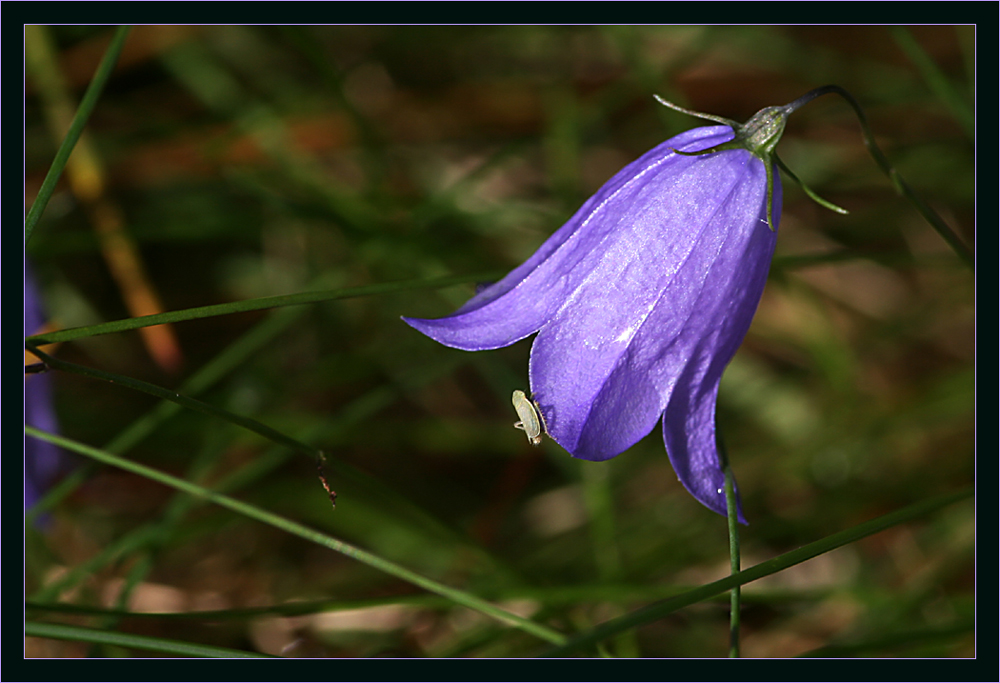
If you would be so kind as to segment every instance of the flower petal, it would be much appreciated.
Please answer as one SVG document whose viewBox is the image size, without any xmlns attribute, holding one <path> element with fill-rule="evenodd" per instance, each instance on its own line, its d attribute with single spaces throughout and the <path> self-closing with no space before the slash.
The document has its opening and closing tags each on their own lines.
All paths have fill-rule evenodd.
<svg viewBox="0 0 1000 683">
<path fill-rule="evenodd" d="M 680 481 L 693 496 L 712 510 L 725 515 L 724 477 L 717 448 L 715 416 L 717 395 L 723 372 L 746 335 L 762 294 L 777 236 L 763 223 L 766 197 L 761 200 L 758 223 L 748 230 L 734 230 L 728 233 L 695 301 L 689 323 L 692 334 L 701 329 L 702 334 L 686 343 L 686 364 L 679 372 L 663 417 L 663 435 L 669 458 Z M 773 223 L 777 228 L 782 198 L 780 182 L 775 174 L 773 205 Z M 738 520 L 745 523 L 742 510 L 738 508 Z"/>
<path fill-rule="evenodd" d="M 24 435 L 24 505 L 26 509 L 35 503 L 45 492 L 63 466 L 63 452 L 52 443 Z M 50 433 L 58 433 L 58 424 L 54 410 L 50 373 L 24 375 L 24 423 Z M 25 257 L 24 264 L 24 337 L 40 333 L 45 320 L 38 291 L 35 285 L 30 266 Z"/>
<path fill-rule="evenodd" d="M 763 220 L 767 178 L 763 164 L 744 150 L 730 150 L 700 157 L 680 157 L 696 164 L 661 170 L 612 210 L 621 214 L 616 229 L 603 245 L 597 262 L 555 317 L 541 330 L 532 347 L 530 371 L 532 390 L 546 421 L 549 434 L 575 457 L 598 461 L 614 457 L 650 432 L 668 404 L 674 386 L 692 360 L 692 354 L 702 345 L 712 360 L 713 340 L 729 327 L 719 306 L 706 310 L 707 299 L 742 299 L 740 271 L 755 268 L 739 261 L 751 237 L 773 251 L 774 236 Z M 760 263 L 766 276 L 770 252 Z M 747 330 L 743 326 L 732 352 Z M 752 304 L 755 308 L 761 292 L 759 287 Z"/>
<path fill-rule="evenodd" d="M 511 344 L 539 330 L 551 320 L 605 259 L 603 243 L 610 240 L 620 242 L 619 229 L 631 229 L 621 225 L 620 208 L 649 185 L 659 187 L 680 176 L 681 171 L 699 162 L 701 158 L 676 155 L 671 150 L 698 151 L 732 139 L 733 131 L 724 125 L 690 130 L 663 143 L 620 171 L 580 208 L 575 215 L 540 247 L 533 256 L 498 282 L 483 290 L 450 316 L 438 319 L 402 318 L 407 324 L 445 345 L 471 351 L 493 349 Z M 664 165 L 669 165 L 670 173 L 663 173 Z M 655 215 L 646 219 L 655 222 Z"/>
</svg>

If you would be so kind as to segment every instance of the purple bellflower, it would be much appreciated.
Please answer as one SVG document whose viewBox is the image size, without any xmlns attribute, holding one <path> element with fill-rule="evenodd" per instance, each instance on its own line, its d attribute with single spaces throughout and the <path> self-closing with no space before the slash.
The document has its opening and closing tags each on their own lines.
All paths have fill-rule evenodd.
<svg viewBox="0 0 1000 683">
<path fill-rule="evenodd" d="M 725 124 L 691 129 L 664 142 L 618 172 L 522 265 L 480 292 L 450 316 L 438 319 L 403 318 L 406 323 L 444 345 L 473 352 L 504 347 L 535 333 L 529 364 L 530 388 L 545 432 L 576 458 L 599 462 L 617 456 L 649 433 L 661 418 L 666 451 L 679 480 L 698 501 L 725 516 L 724 476 L 717 447 L 715 424 L 716 400 L 722 374 L 748 331 L 763 291 L 774 249 L 781 207 L 781 184 L 774 170 L 773 150 L 796 103 L 764 109 L 744 125 L 717 117 L 695 114 Z"/>
<path fill-rule="evenodd" d="M 59 448 L 48 442 L 24 436 L 24 504 L 26 509 L 35 503 L 42 496 L 61 469 L 63 456 Z M 24 397 L 24 423 L 53 434 L 59 430 L 53 407 L 51 379 L 47 374 L 25 374 Z M 24 329 L 26 337 L 40 332 L 45 321 L 38 295 L 28 265 L 25 260 L 24 281 Z M 26 359 L 35 357 L 26 355 Z"/>
</svg>

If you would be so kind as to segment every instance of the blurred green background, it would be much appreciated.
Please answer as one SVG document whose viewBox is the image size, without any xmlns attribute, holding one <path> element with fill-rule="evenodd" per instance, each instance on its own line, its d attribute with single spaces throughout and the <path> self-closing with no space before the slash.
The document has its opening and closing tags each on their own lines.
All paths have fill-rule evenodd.
<svg viewBox="0 0 1000 683">
<path fill-rule="evenodd" d="M 311 460 L 217 419 L 181 410 L 122 452 L 129 458 L 209 486 L 237 476 L 230 494 L 325 532 L 569 634 L 729 573 L 726 522 L 685 493 L 668 464 L 659 430 L 606 464 L 575 461 L 550 440 L 536 450 L 512 427 L 511 390 L 526 387 L 530 341 L 474 355 L 442 347 L 401 323 L 399 316 L 444 316 L 473 294 L 477 277 L 497 277 L 525 259 L 618 169 L 671 135 L 704 124 L 655 104 L 653 93 L 696 110 L 740 120 L 830 82 L 845 87 L 864 105 L 877 139 L 904 178 L 970 245 L 974 238 L 974 27 L 366 26 L 325 27 L 143 26 L 134 28 L 76 154 L 27 248 L 53 326 L 66 328 L 125 318 L 159 307 L 168 311 L 272 295 L 456 274 L 469 283 L 178 323 L 167 332 L 105 335 L 63 344 L 52 353 L 65 360 L 177 389 L 213 363 L 228 365 L 195 394 L 204 402 L 251 417 L 327 452 L 326 475 L 340 496 L 333 511 Z M 824 96 L 794 114 L 777 152 L 818 194 L 851 211 L 846 217 L 821 209 L 786 179 L 777 257 L 754 325 L 723 381 L 719 414 L 750 525 L 742 529 L 744 567 L 933 495 L 969 486 L 974 476 L 974 277 L 879 171 L 863 146 L 856 118 L 843 100 Z M 118 470 L 94 466 L 53 508 L 43 529 L 28 526 L 25 577 L 28 599 L 143 612 L 229 611 L 213 618 L 129 617 L 113 623 L 116 630 L 293 657 L 532 656 L 547 645 L 348 558 L 212 505 L 183 505 L 171 488 Z M 968 500 L 744 587 L 743 656 L 790 657 L 837 645 L 845 655 L 974 657 L 974 507 Z M 114 31 L 110 28 L 58 26 L 27 34 L 27 52 L 52 52 L 26 80 L 26 207 L 34 198 L 62 137 L 59 109 L 78 103 Z M 151 396 L 70 373 L 53 373 L 62 435 L 104 448 L 158 404 Z M 607 655 L 714 658 L 727 653 L 728 603 L 722 598 L 691 607 L 606 643 Z M 149 654 L 31 637 L 25 651 L 32 657 Z M 98 627 L 106 617 L 38 610 L 37 619 Z M 279 606 L 313 601 L 296 616 Z"/>
</svg>

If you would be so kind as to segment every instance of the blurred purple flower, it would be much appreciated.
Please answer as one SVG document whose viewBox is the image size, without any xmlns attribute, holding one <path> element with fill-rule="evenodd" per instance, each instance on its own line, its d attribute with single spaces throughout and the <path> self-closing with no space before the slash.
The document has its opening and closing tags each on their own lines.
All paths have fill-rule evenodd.
<svg viewBox="0 0 1000 683">
<path fill-rule="evenodd" d="M 24 443 L 24 504 L 26 509 L 36 502 L 52 482 L 62 467 L 62 455 L 59 448 L 48 442 L 25 436 Z M 53 408 L 51 381 L 46 373 L 34 374 L 25 374 L 24 399 L 24 423 L 50 433 L 57 433 L 58 427 Z M 26 260 L 24 274 L 24 327 L 25 337 L 38 333 L 45 321 L 38 296 Z"/>
<path fill-rule="evenodd" d="M 724 479 L 716 444 L 715 421 L 716 400 L 722 373 L 745 336 L 762 294 L 775 245 L 781 206 L 781 186 L 770 157 L 793 105 L 764 109 L 744 125 L 710 116 L 729 125 L 695 128 L 667 140 L 616 174 L 525 262 L 500 281 L 482 290 L 452 315 L 441 319 L 403 318 L 412 327 L 447 346 L 474 352 L 506 346 L 537 332 L 529 362 L 530 387 L 547 433 L 575 457 L 598 462 L 618 455 L 649 433 L 661 417 L 667 453 L 681 482 L 694 497 L 714 511 L 725 514 Z"/>
</svg>

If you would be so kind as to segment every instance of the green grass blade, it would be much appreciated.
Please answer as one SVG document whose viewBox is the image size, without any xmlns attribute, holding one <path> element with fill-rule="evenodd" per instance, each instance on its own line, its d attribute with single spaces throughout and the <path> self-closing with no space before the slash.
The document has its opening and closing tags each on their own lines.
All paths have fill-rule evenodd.
<svg viewBox="0 0 1000 683">
<path fill-rule="evenodd" d="M 111 616 L 130 619 L 226 621 L 233 620 L 249 620 L 268 615 L 299 616 L 342 610 L 352 610 L 389 605 L 404 605 L 443 610 L 453 605 L 452 601 L 433 594 L 412 594 L 350 599 L 327 599 L 279 603 L 258 607 L 178 612 L 134 612 L 123 609 L 97 607 L 63 602 L 42 602 L 27 600 L 24 608 L 30 612 L 98 616 Z M 499 601 L 531 599 L 547 606 L 575 606 L 585 603 L 607 602 L 612 603 L 632 603 L 677 596 L 692 589 L 675 585 L 591 583 L 556 587 L 522 586 L 488 592 L 489 600 Z M 785 592 L 761 591 L 742 596 L 742 603 L 773 606 L 804 602 L 814 603 L 830 596 L 831 591 L 799 590 Z M 729 599 L 720 595 L 712 600 L 720 603 Z"/>
<path fill-rule="evenodd" d="M 162 324 L 179 322 L 222 315 L 374 295 L 403 291 L 426 289 L 436 289 L 464 283 L 496 280 L 505 273 L 487 272 L 478 274 L 415 279 L 395 282 L 299 293 L 295 294 L 243 300 L 236 302 L 206 306 L 126 319 L 88 326 L 63 330 L 27 337 L 26 342 L 36 346 L 131 330 Z"/>
<path fill-rule="evenodd" d="M 85 642 L 173 654 L 185 657 L 224 658 L 273 658 L 267 655 L 226 648 L 207 646 L 181 641 L 73 626 L 29 621 L 24 626 L 26 636 Z"/>
<path fill-rule="evenodd" d="M 873 159 L 882 171 L 889 179 L 900 195 L 909 200 L 928 223 L 945 241 L 962 261 L 971 269 L 975 270 L 975 257 L 971 249 L 958 235 L 905 181 L 878 146 L 861 105 L 847 90 L 835 85 L 827 85 L 812 91 L 813 96 L 834 92 L 844 98 L 855 112 L 862 130 L 863 141 Z"/>
<path fill-rule="evenodd" d="M 919 44 L 910 31 L 903 27 L 891 27 L 889 30 L 894 40 L 920 72 L 932 92 L 952 113 L 970 139 L 975 140 L 975 112 L 970 103 L 958 88 L 954 87 L 942 70 Z"/>
<path fill-rule="evenodd" d="M 31 351 L 52 368 L 73 373 L 108 382 L 155 396 L 209 416 L 216 417 L 256 433 L 271 441 L 288 447 L 317 459 L 321 455 L 319 450 L 290 437 L 256 420 L 238 415 L 229 411 L 167 389 L 122 375 L 86 367 L 60 360 L 46 354 L 28 344 Z"/>
<path fill-rule="evenodd" d="M 28 212 L 25 221 L 25 245 L 29 241 L 35 227 L 49 201 L 64 168 L 117 62 L 130 28 L 123 26 L 118 28 L 80 104 L 63 141 L 59 148 L 35 200 Z"/>
<path fill-rule="evenodd" d="M 563 645 L 546 652 L 543 656 L 550 657 L 565 656 L 579 649 L 591 646 L 619 633 L 660 619 L 680 609 L 712 597 L 731 589 L 779 572 L 840 547 L 889 528 L 912 520 L 972 496 L 974 492 L 971 487 L 958 492 L 939 495 L 818 540 L 805 546 L 675 597 L 661 601 L 635 611 L 623 617 L 611 620 L 587 632 L 573 638 Z"/>
<path fill-rule="evenodd" d="M 115 466 L 192 495 L 210 501 L 244 516 L 264 523 L 345 555 L 371 567 L 451 600 L 456 604 L 464 606 L 551 643 L 560 644 L 566 640 L 563 635 L 547 627 L 506 611 L 464 591 L 441 584 L 359 548 L 252 505 L 237 500 L 145 466 L 75 441 L 44 432 L 26 425 L 24 434 L 47 441 L 105 464 Z"/>
<path fill-rule="evenodd" d="M 47 602 L 53 600 L 66 590 L 76 585 L 88 576 L 98 571 L 116 560 L 145 547 L 158 532 L 158 528 L 154 526 L 148 526 L 134 532 L 130 533 L 107 545 L 99 552 L 86 560 L 75 565 L 67 572 L 32 595 L 32 599 L 39 602 Z"/>
<path fill-rule="evenodd" d="M 276 312 L 257 324 L 187 379 L 181 387 L 179 393 L 189 396 L 197 395 L 207 390 L 240 366 L 246 359 L 282 332 L 303 313 L 304 309 L 286 308 Z M 183 408 L 175 402 L 165 400 L 134 421 L 103 447 L 114 454 L 125 452 L 147 437 Z M 33 524 L 38 515 L 51 508 L 73 491 L 89 477 L 89 468 L 79 468 L 62 480 L 42 496 L 25 514 L 25 524 Z"/>
<path fill-rule="evenodd" d="M 956 638 L 975 631 L 975 621 L 972 617 L 957 620 L 948 625 L 894 633 L 864 641 L 828 645 L 800 655 L 805 658 L 828 657 L 856 657 L 868 654 L 932 643 L 950 642 Z"/>
</svg>

